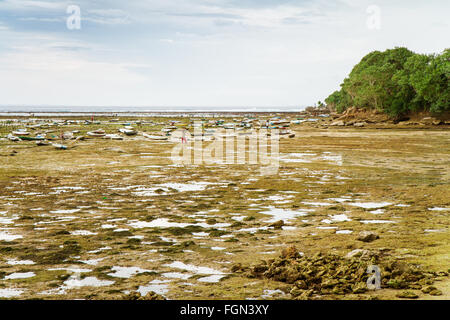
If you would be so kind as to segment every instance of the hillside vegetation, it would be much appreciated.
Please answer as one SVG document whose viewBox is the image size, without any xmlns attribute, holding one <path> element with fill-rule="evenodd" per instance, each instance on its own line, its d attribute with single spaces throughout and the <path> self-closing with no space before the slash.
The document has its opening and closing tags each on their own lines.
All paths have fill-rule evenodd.
<svg viewBox="0 0 450 320">
<path fill-rule="evenodd" d="M 394 48 L 383 52 L 375 51 L 368 54 L 354 68 L 341 85 L 341 90 L 333 92 L 325 101 L 327 105 L 333 108 L 338 112 L 342 112 L 351 107 L 366 109 L 375 109 L 384 112 L 393 117 L 397 117 L 421 111 L 427 111 L 434 114 L 439 114 L 450 111 L 450 90 L 449 86 L 450 68 L 450 49 L 446 49 L 443 53 L 426 55 L 414 53 L 406 48 Z"/>
</svg>

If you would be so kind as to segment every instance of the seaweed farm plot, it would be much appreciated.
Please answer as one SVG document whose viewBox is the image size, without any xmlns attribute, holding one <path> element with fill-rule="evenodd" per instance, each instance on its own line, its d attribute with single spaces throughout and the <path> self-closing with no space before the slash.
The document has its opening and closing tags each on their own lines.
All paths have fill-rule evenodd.
<svg viewBox="0 0 450 320">
<path fill-rule="evenodd" d="M 280 140 L 280 165 L 277 173 L 262 175 L 258 166 L 247 164 L 185 165 L 173 164 L 169 156 L 175 143 L 132 136 L 120 140 L 93 138 L 78 141 L 74 147 L 63 150 L 38 146 L 31 142 L 0 141 L 0 149 L 9 155 L 0 157 L 0 298 L 11 299 L 285 299 L 401 298 L 416 297 L 426 299 L 449 297 L 450 207 L 448 131 L 413 131 L 344 129 L 336 131 L 310 128 L 298 131 L 296 137 Z M 359 258 L 365 268 L 370 263 L 378 264 L 384 277 L 381 290 L 365 290 L 366 271 L 356 266 Z M 88 129 L 80 124 L 72 129 L 84 132 Z"/>
</svg>

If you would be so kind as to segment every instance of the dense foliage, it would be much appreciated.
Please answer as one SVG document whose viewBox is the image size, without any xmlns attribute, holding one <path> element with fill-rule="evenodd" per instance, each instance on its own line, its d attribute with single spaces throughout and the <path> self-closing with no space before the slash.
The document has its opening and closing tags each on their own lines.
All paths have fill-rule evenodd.
<svg viewBox="0 0 450 320">
<path fill-rule="evenodd" d="M 405 48 L 395 48 L 383 52 L 375 51 L 368 54 L 353 69 L 350 74 L 341 85 L 341 90 L 331 94 L 325 101 L 330 106 L 341 112 L 350 107 L 376 109 L 392 116 L 399 116 L 408 114 L 415 111 L 427 110 L 433 113 L 440 113 L 444 111 L 450 111 L 450 90 L 449 86 L 450 68 L 450 49 L 446 49 L 443 53 L 428 55 L 415 53 Z"/>
</svg>

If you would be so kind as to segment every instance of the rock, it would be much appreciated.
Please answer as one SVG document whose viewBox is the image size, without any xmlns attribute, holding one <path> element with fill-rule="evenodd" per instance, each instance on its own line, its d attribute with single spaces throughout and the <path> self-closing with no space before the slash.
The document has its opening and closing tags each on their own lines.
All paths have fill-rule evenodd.
<svg viewBox="0 0 450 320">
<path fill-rule="evenodd" d="M 356 127 L 363 127 L 367 125 L 367 123 L 365 122 L 356 122 L 358 123 L 354 123 L 353 126 Z"/>
<path fill-rule="evenodd" d="M 285 224 L 283 220 L 280 220 L 276 222 L 271 224 L 270 227 L 272 227 L 276 229 L 281 229 Z"/>
<path fill-rule="evenodd" d="M 303 280 L 299 280 L 295 282 L 295 286 L 299 289 L 306 290 L 308 287 L 307 283 Z"/>
<path fill-rule="evenodd" d="M 106 151 L 111 151 L 120 153 L 124 153 L 126 152 L 122 149 L 120 148 L 111 147 L 107 148 L 102 149 Z"/>
<path fill-rule="evenodd" d="M 303 299 L 307 299 L 313 295 L 313 291 L 315 290 L 310 289 L 312 290 L 308 290 L 303 293 L 300 297 Z"/>
<path fill-rule="evenodd" d="M 296 287 L 293 287 L 290 292 L 290 293 L 293 297 L 297 297 L 302 295 L 305 291 Z"/>
<path fill-rule="evenodd" d="M 412 283 L 414 284 L 410 284 L 409 287 L 411 289 L 417 290 L 421 290 L 422 288 L 422 286 L 421 285 L 417 283 Z"/>
<path fill-rule="evenodd" d="M 426 117 L 420 120 L 421 125 L 422 124 L 427 125 L 439 125 L 443 122 L 441 120 L 431 117 Z"/>
<path fill-rule="evenodd" d="M 395 289 L 405 289 L 409 288 L 409 286 L 407 282 L 400 278 L 394 278 L 396 279 L 391 279 L 385 284 L 389 287 Z"/>
<path fill-rule="evenodd" d="M 281 253 L 281 258 L 294 259 L 300 257 L 300 256 L 299 252 L 295 246 L 290 246 L 292 247 L 284 248 L 283 249 Z"/>
<path fill-rule="evenodd" d="M 231 272 L 235 273 L 240 272 L 246 271 L 243 269 L 245 268 L 243 268 L 241 263 L 240 263 L 233 265 L 231 268 Z"/>
<path fill-rule="evenodd" d="M 429 286 L 422 289 L 422 291 L 423 293 L 428 294 L 435 296 L 439 296 L 442 295 L 442 291 L 438 290 L 436 287 L 432 286 Z"/>
<path fill-rule="evenodd" d="M 365 283 L 359 283 L 357 284 L 352 288 L 352 292 L 355 294 L 365 293 L 368 289 L 367 288 L 367 284 Z"/>
<path fill-rule="evenodd" d="M 422 292 L 427 294 L 432 291 L 435 290 L 436 290 L 438 289 L 433 286 L 428 286 L 424 288 L 423 287 Z"/>
<path fill-rule="evenodd" d="M 333 122 L 329 125 L 332 126 L 345 126 L 345 122 L 343 120 L 339 120 L 334 122 Z"/>
<path fill-rule="evenodd" d="M 350 259 L 355 257 L 359 257 L 368 254 L 369 252 L 368 250 L 360 249 L 356 249 L 350 252 L 346 255 L 346 258 Z"/>
<path fill-rule="evenodd" d="M 129 294 L 124 297 L 125 300 L 166 300 L 164 297 L 152 291 L 143 296 L 138 292 L 133 292 Z"/>
<path fill-rule="evenodd" d="M 153 300 L 151 301 L 158 300 L 167 300 L 164 297 L 152 291 L 148 293 L 143 297 L 142 296 L 141 300 Z"/>
<path fill-rule="evenodd" d="M 396 297 L 400 298 L 411 299 L 417 299 L 419 296 L 413 292 L 411 291 L 404 291 L 402 292 L 397 294 Z"/>
<path fill-rule="evenodd" d="M 442 291 L 441 291 L 437 289 L 435 290 L 433 290 L 429 292 L 430 295 L 435 296 L 440 296 L 442 295 Z"/>
<path fill-rule="evenodd" d="M 375 240 L 379 239 L 379 237 L 376 233 L 368 231 L 361 231 L 359 235 L 357 239 L 357 240 L 365 242 L 371 242 Z"/>
</svg>

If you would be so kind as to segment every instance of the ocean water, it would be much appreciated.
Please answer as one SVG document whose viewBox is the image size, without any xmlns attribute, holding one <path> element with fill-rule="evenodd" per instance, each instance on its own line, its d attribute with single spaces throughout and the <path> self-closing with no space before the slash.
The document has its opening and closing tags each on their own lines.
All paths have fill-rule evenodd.
<svg viewBox="0 0 450 320">
<path fill-rule="evenodd" d="M 224 112 L 248 112 L 252 113 L 261 112 L 298 112 L 304 110 L 305 106 L 249 106 L 232 106 L 228 107 L 206 106 L 175 106 L 171 107 L 149 106 L 0 106 L 0 115 L 6 114 L 8 115 L 28 113 L 46 113 L 50 114 L 61 113 L 79 113 L 83 114 L 90 113 L 105 113 L 109 114 L 114 113 L 126 113 L 130 114 L 149 113 L 196 113 L 201 112 L 205 113 Z"/>
</svg>

